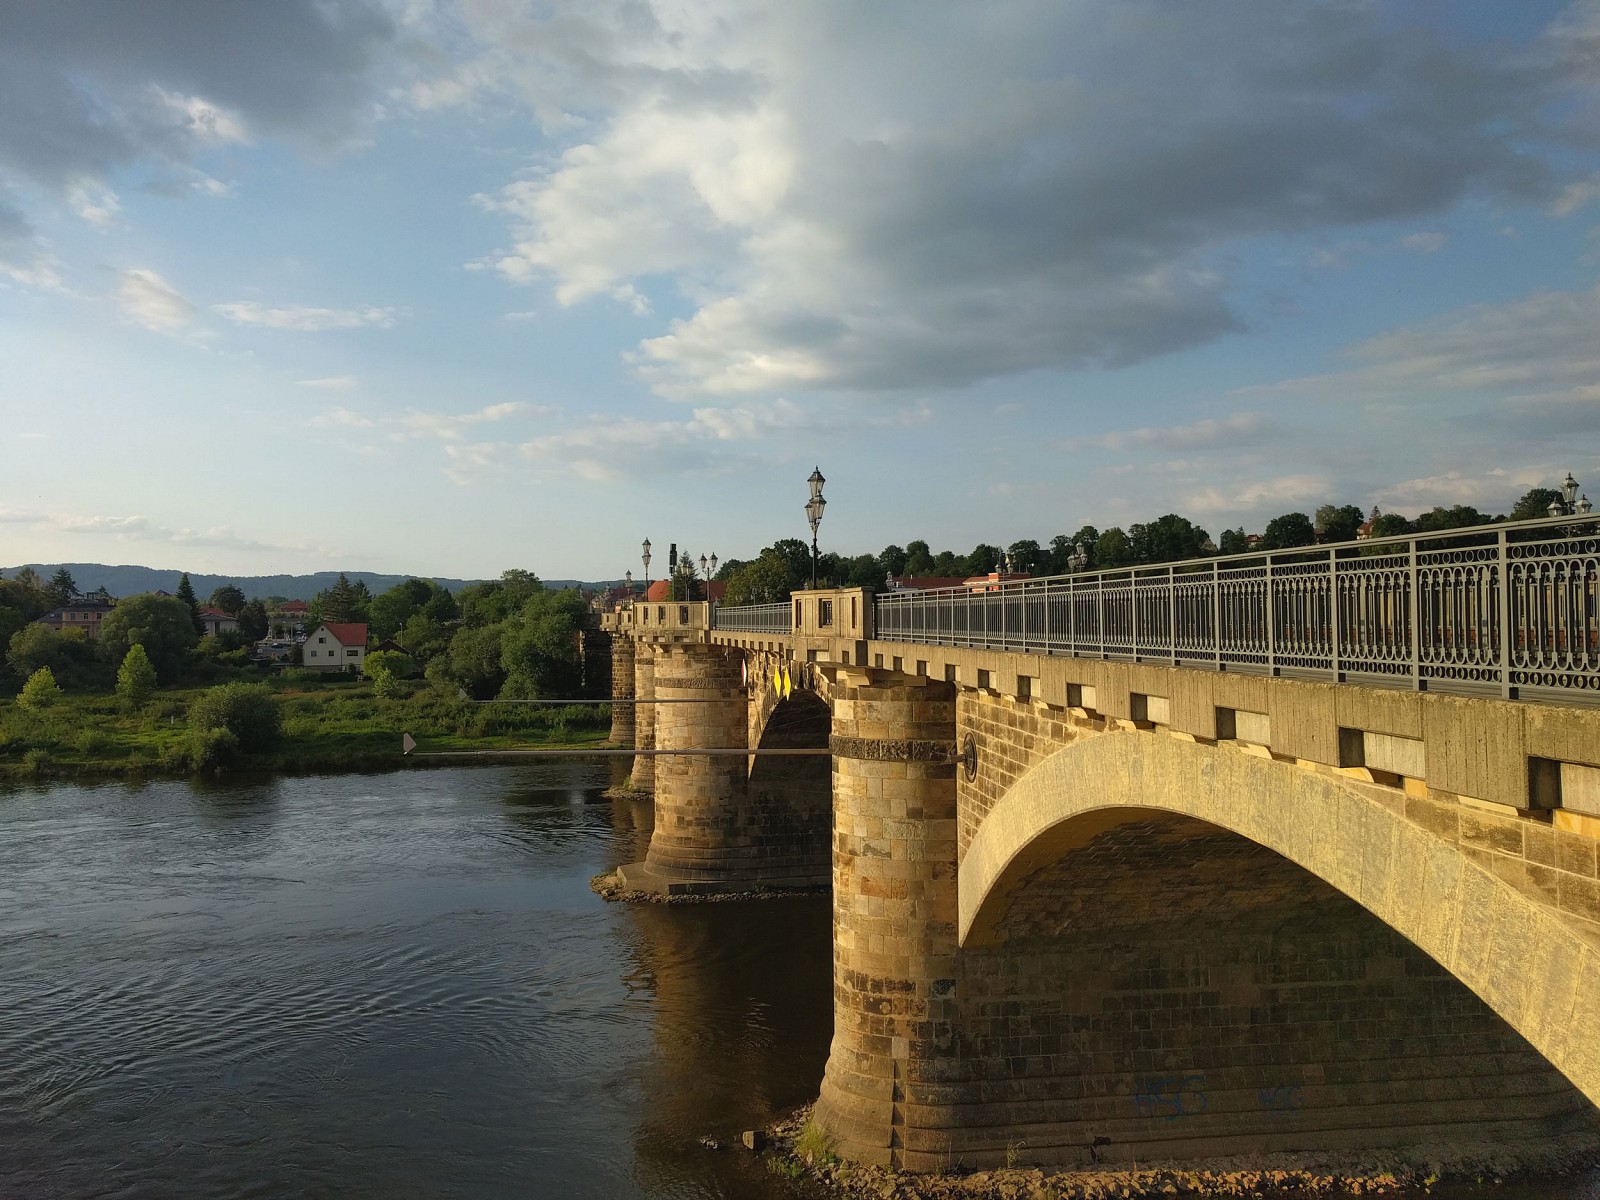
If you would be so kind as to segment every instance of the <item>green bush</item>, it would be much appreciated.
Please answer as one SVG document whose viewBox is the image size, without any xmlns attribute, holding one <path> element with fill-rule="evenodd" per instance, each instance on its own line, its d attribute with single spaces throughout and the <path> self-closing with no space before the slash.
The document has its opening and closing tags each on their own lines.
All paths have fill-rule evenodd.
<svg viewBox="0 0 1600 1200">
<path fill-rule="evenodd" d="M 20 694 L 17 703 L 25 709 L 36 710 L 44 709 L 53 706 L 61 697 L 62 693 L 49 666 L 39 666 L 29 677 Z"/>
<path fill-rule="evenodd" d="M 234 682 L 207 690 L 194 700 L 189 711 L 191 729 L 202 733 L 225 728 L 235 737 L 239 749 L 252 752 L 270 748 L 282 735 L 282 716 L 270 690 L 266 685 Z"/>
<path fill-rule="evenodd" d="M 86 757 L 94 758 L 103 756 L 116 746 L 116 740 L 99 729 L 88 728 L 80 731 L 73 739 L 73 746 Z"/>
<path fill-rule="evenodd" d="M 218 727 L 207 729 L 191 729 L 181 741 L 167 745 L 160 756 L 162 764 L 170 768 L 200 771 L 227 765 L 236 760 L 240 747 L 240 739 L 228 728 Z"/>
<path fill-rule="evenodd" d="M 157 676 L 154 668 L 143 645 L 134 642 L 125 653 L 117 675 L 116 693 L 128 703 L 136 706 L 144 703 L 153 695 L 157 687 Z"/>
</svg>

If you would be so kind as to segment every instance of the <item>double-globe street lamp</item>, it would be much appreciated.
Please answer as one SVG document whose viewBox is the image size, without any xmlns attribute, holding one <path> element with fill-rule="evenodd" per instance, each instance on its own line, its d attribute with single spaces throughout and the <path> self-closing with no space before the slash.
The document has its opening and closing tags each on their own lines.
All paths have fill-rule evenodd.
<svg viewBox="0 0 1600 1200">
<path fill-rule="evenodd" d="M 819 556 L 817 538 L 818 529 L 827 502 L 821 493 L 825 480 L 819 468 L 815 468 L 807 481 L 810 489 L 810 498 L 805 507 L 812 534 L 813 568 L 811 585 L 814 591 L 817 587 L 817 576 Z"/>
<path fill-rule="evenodd" d="M 1551 517 L 1586 515 L 1594 508 L 1585 495 L 1580 497 L 1578 484 L 1569 470 L 1560 488 L 1559 496 L 1552 500 L 1547 510 Z"/>
<path fill-rule="evenodd" d="M 706 556 L 702 554 L 698 561 L 701 573 L 705 582 L 705 598 L 708 602 L 711 598 L 709 587 L 710 582 L 718 567 L 718 556 L 713 552 L 709 558 L 709 563 Z"/>
</svg>

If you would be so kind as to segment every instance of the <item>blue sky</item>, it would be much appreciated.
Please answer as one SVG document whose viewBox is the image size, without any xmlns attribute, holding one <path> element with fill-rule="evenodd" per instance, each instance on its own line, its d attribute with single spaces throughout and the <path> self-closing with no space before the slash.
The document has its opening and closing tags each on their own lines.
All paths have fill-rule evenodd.
<svg viewBox="0 0 1600 1200">
<path fill-rule="evenodd" d="M 0 562 L 111 561 L 225 573 L 358 569 L 482 577 L 516 565 L 550 577 L 620 577 L 643 538 L 736 558 L 805 529 L 806 475 L 818 464 L 828 479 L 824 547 L 854 554 L 917 538 L 954 550 L 1183 513 L 1215 533 L 1330 501 L 1406 512 L 1463 502 L 1494 512 L 1570 470 L 1600 492 L 1600 2 L 1075 0 L 770 4 L 649 0 L 283 0 L 273 3 L 0 3 Z"/>
</svg>

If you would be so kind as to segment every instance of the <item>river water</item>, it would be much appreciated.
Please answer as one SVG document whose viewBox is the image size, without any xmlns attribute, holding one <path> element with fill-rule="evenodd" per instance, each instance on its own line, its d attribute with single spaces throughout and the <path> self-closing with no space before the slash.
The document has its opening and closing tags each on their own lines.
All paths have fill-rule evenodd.
<svg viewBox="0 0 1600 1200">
<path fill-rule="evenodd" d="M 606 904 L 588 890 L 590 876 L 644 854 L 649 806 L 603 798 L 610 767 L 560 764 L 234 782 L 64 785 L 0 792 L 0 1196 L 231 1197 L 788 1197 L 803 1194 L 736 1146 L 737 1135 L 815 1097 L 831 1033 L 829 906 L 817 899 L 663 907 Z M 735 1148 L 708 1150 L 705 1135 Z"/>
</svg>

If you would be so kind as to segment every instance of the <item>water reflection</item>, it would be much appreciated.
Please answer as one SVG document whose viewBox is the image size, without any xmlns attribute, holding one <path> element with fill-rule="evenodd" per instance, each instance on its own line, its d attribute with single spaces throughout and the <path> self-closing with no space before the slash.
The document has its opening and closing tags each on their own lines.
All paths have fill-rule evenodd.
<svg viewBox="0 0 1600 1200">
<path fill-rule="evenodd" d="M 601 797 L 610 769 L 571 763 L 351 777 L 21 789 L 0 796 L 0 1196 L 512 1196 L 772 1196 L 789 1194 L 741 1152 L 701 1150 L 702 1133 L 725 1138 L 814 1093 L 827 1047 L 827 909 L 815 902 L 638 910 L 603 904 L 587 890 L 590 875 L 639 856 L 650 807 Z"/>
</svg>

